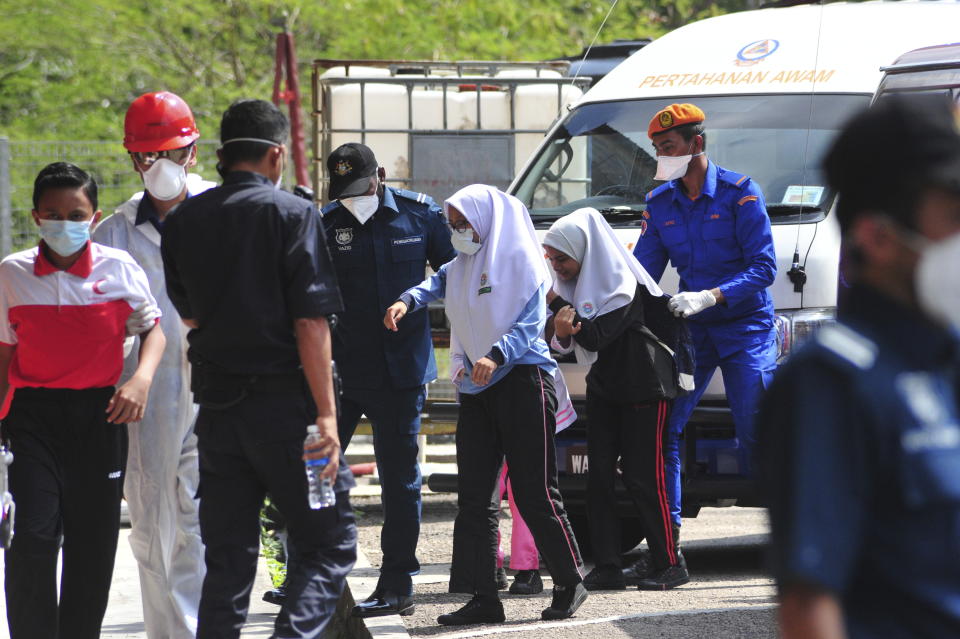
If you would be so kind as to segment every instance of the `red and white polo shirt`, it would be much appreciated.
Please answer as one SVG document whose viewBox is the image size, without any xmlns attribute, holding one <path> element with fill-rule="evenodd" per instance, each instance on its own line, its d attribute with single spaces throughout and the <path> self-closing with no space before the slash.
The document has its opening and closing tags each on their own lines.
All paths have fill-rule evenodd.
<svg viewBox="0 0 960 639">
<path fill-rule="evenodd" d="M 151 293 L 146 275 L 130 255 L 122 250 L 88 242 L 87 249 L 67 271 L 58 270 L 37 247 L 9 255 L 0 262 L 0 343 L 16 346 L 9 372 L 10 388 L 37 387 L 79 389 L 113 386 L 122 372 L 125 323 L 132 310 L 144 302 L 155 308 L 157 304 Z"/>
</svg>

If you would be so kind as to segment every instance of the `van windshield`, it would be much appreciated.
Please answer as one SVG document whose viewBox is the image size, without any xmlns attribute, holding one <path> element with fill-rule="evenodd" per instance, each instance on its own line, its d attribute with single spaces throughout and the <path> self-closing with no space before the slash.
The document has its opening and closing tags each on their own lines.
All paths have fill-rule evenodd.
<svg viewBox="0 0 960 639">
<path fill-rule="evenodd" d="M 583 206 L 600 209 L 611 223 L 638 224 L 646 193 L 662 183 L 653 179 L 656 171 L 656 153 L 646 133 L 649 121 L 658 110 L 672 102 L 693 102 L 706 112 L 706 153 L 718 166 L 749 175 L 763 190 L 773 224 L 820 221 L 825 215 L 833 198 L 820 169 L 821 160 L 835 134 L 855 110 L 868 106 L 869 95 L 779 95 L 701 96 L 588 104 L 574 110 L 541 150 L 513 191 L 528 206 L 535 222 L 548 223 Z"/>
</svg>

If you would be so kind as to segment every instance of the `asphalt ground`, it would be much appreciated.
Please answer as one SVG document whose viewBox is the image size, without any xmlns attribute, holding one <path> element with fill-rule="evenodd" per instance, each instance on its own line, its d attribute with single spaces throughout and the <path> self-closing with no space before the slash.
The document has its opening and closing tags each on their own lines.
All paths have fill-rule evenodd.
<svg viewBox="0 0 960 639">
<path fill-rule="evenodd" d="M 774 584 L 764 571 L 764 554 L 769 532 L 763 509 L 729 508 L 703 508 L 698 518 L 684 520 L 681 543 L 691 574 L 691 583 L 668 592 L 642 592 L 632 589 L 616 592 L 593 592 L 573 618 L 559 622 L 541 622 L 540 611 L 549 606 L 552 583 L 546 570 L 541 571 L 546 589 L 540 595 L 516 596 L 501 592 L 507 620 L 504 624 L 455 627 L 437 626 L 436 617 L 464 605 L 467 596 L 446 593 L 456 504 L 454 495 L 430 494 L 424 495 L 423 520 L 418 554 L 423 570 L 415 579 L 416 613 L 408 617 L 391 617 L 367 626 L 372 637 L 401 637 L 403 629 L 412 637 L 460 638 L 502 636 L 521 639 L 550 635 L 552 639 L 595 637 L 628 637 L 709 638 L 714 639 L 776 637 Z M 353 500 L 358 516 L 361 548 L 374 568 L 380 563 L 379 538 L 382 510 L 377 497 L 357 497 Z M 507 507 L 502 508 L 501 535 L 509 556 L 510 515 Z M 376 569 L 354 570 L 368 583 L 375 582 Z"/>
<path fill-rule="evenodd" d="M 456 507 L 456 495 L 425 493 L 421 536 L 418 551 L 423 570 L 415 579 L 416 613 L 409 617 L 392 616 L 369 621 L 365 626 L 357 622 L 340 624 L 338 636 L 347 638 L 404 639 L 408 636 L 450 639 L 503 636 L 513 639 L 541 638 L 548 634 L 551 639 L 641 637 L 730 639 L 776 637 L 774 588 L 762 565 L 768 530 L 765 514 L 761 509 L 704 508 L 698 518 L 683 520 L 682 546 L 691 572 L 691 583 L 669 592 L 640 592 L 634 589 L 617 592 L 592 593 L 572 619 L 548 623 L 540 620 L 540 611 L 549 605 L 552 583 L 546 570 L 541 570 L 546 590 L 539 595 L 517 596 L 501 593 L 507 618 L 506 624 L 441 628 L 436 623 L 437 616 L 462 606 L 467 597 L 446 593 Z M 113 581 L 102 637 L 106 639 L 144 639 L 138 573 L 128 542 L 129 528 L 122 528 Z M 379 546 L 382 517 L 379 495 L 369 487 L 352 497 L 358 520 L 360 549 L 364 556 L 349 578 L 351 591 L 344 603 L 364 598 L 375 586 L 381 556 Z M 251 610 L 242 637 L 270 637 L 277 608 L 261 601 L 262 593 L 270 587 L 265 564 L 262 559 L 251 599 Z M 501 521 L 502 540 L 509 556 L 510 514 L 504 503 Z M 4 602 L 0 596 L 0 639 L 7 639 Z"/>
</svg>

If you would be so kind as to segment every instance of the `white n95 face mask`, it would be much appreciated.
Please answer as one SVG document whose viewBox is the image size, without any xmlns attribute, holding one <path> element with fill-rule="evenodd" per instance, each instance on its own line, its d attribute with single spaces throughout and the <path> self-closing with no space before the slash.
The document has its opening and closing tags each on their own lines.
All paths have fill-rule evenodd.
<svg viewBox="0 0 960 639">
<path fill-rule="evenodd" d="M 669 181 L 684 177 L 687 171 L 689 164 L 693 157 L 701 156 L 703 152 L 695 154 L 691 154 L 680 156 L 657 156 L 657 171 L 654 180 Z"/>
<path fill-rule="evenodd" d="M 928 316 L 955 329 L 960 331 L 960 289 L 955 280 L 955 275 L 960 269 L 960 233 L 955 233 L 947 238 L 934 242 L 929 242 L 923 249 L 914 275 L 918 301 L 921 308 Z"/>
<path fill-rule="evenodd" d="M 144 184 L 148 192 L 159 200 L 166 201 L 173 200 L 183 192 L 187 181 L 185 167 L 167 158 L 160 158 L 153 163 L 150 168 L 142 173 Z"/>
<path fill-rule="evenodd" d="M 374 215 L 379 208 L 380 204 L 378 195 L 374 194 L 372 195 L 365 195 L 349 198 L 341 198 L 340 202 L 358 221 L 362 225 Z"/>
<path fill-rule="evenodd" d="M 455 250 L 466 255 L 473 255 L 479 251 L 482 246 L 481 243 L 475 242 L 473 238 L 474 231 L 471 227 L 458 230 L 453 230 L 451 234 L 451 242 Z"/>
</svg>

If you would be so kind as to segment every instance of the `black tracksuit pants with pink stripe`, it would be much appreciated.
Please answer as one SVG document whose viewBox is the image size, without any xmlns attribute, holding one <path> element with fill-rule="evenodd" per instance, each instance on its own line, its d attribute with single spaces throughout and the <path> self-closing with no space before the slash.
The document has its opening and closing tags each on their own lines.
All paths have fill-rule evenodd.
<svg viewBox="0 0 960 639">
<path fill-rule="evenodd" d="M 456 593 L 496 595 L 497 520 L 500 508 L 499 475 L 503 460 L 507 460 L 516 503 L 556 584 L 567 586 L 581 582 L 582 560 L 558 490 L 554 442 L 556 399 L 552 375 L 533 365 L 517 365 L 493 386 L 475 395 L 461 394 L 456 439 L 459 482 L 458 510 L 454 531 L 453 555 L 449 590 Z"/>
<path fill-rule="evenodd" d="M 672 523 L 665 482 L 663 444 L 671 402 L 663 400 L 639 404 L 622 404 L 596 398 L 588 390 L 587 407 L 588 420 L 588 463 L 587 497 L 590 537 L 596 566 L 621 566 L 621 545 L 620 522 L 615 491 L 618 461 L 622 480 L 639 513 L 654 564 L 658 570 L 677 563 L 677 553 L 672 532 Z"/>
</svg>

